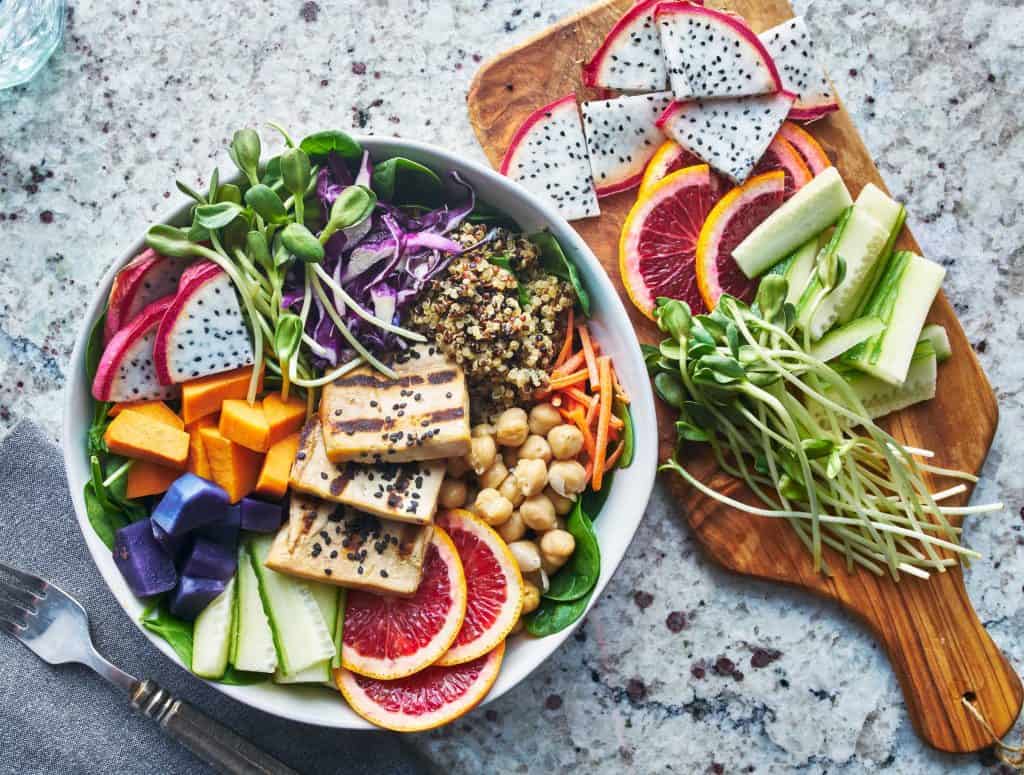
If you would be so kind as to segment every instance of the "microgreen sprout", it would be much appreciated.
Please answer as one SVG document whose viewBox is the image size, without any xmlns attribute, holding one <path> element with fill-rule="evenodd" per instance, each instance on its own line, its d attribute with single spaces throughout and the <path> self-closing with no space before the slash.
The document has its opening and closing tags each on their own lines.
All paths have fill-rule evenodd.
<svg viewBox="0 0 1024 775">
<path fill-rule="evenodd" d="M 679 411 L 677 452 L 662 468 L 674 471 L 701 493 L 750 515 L 787 519 L 811 554 L 814 568 L 830 574 L 823 547 L 837 551 L 851 571 L 856 565 L 880 576 L 887 571 L 897 581 L 903 573 L 923 578 L 979 555 L 960 544 L 961 530 L 947 518 L 1001 510 L 1001 504 L 956 507 L 938 504 L 966 489 L 961 484 L 933 494 L 925 477 L 927 473 L 973 480 L 970 475 L 920 462 L 932 452 L 904 446 L 874 423 L 855 393 L 837 371 L 808 353 L 795 338 L 795 309 L 785 301 L 788 283 L 780 275 L 764 278 L 752 306 L 726 294 L 711 314 L 693 316 L 685 302 L 659 298 L 655 316 L 666 337 L 657 348 L 646 348 L 645 359 L 660 397 Z M 726 495 L 694 477 L 681 461 L 685 443 L 708 443 L 721 471 L 743 481 L 760 506 Z M 824 290 L 842 282 L 842 258 L 826 246 L 818 260 L 819 282 Z"/>
</svg>

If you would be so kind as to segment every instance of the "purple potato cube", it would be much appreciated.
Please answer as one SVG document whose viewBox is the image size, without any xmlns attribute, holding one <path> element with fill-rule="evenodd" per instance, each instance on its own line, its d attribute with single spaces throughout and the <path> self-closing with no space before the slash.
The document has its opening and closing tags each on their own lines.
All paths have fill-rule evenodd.
<svg viewBox="0 0 1024 775">
<path fill-rule="evenodd" d="M 241 529 L 261 533 L 273 533 L 281 526 L 283 518 L 282 505 L 270 503 L 253 498 L 245 497 L 240 501 L 241 521 Z"/>
<path fill-rule="evenodd" d="M 226 582 L 218 579 L 198 578 L 182 576 L 177 586 L 172 593 L 169 599 L 169 610 L 174 616 L 187 620 L 192 621 L 217 597 L 226 589 Z"/>
<path fill-rule="evenodd" d="M 227 581 L 234 575 L 237 568 L 237 552 L 233 549 L 229 549 L 207 538 L 197 537 L 181 569 L 182 577 L 197 577 Z"/>
<path fill-rule="evenodd" d="M 156 541 L 163 548 L 166 553 L 176 564 L 187 541 L 187 536 L 172 536 L 168 534 L 158 525 L 150 520 L 152 533 Z"/>
<path fill-rule="evenodd" d="M 114 561 L 132 592 L 139 597 L 145 597 L 165 592 L 173 589 L 177 581 L 177 574 L 172 559 L 154 537 L 150 521 L 146 519 L 131 524 L 116 531 L 113 552 Z"/>
<path fill-rule="evenodd" d="M 240 507 L 238 503 L 229 506 L 226 516 L 223 522 L 208 524 L 196 531 L 196 535 L 209 539 L 229 550 L 234 554 L 237 550 L 241 520 Z"/>
<path fill-rule="evenodd" d="M 226 517 L 229 504 L 229 499 L 225 490 L 214 483 L 201 478 L 191 473 L 185 473 L 172 484 L 152 513 L 151 520 L 170 536 L 181 536 L 203 526 L 223 521 Z"/>
</svg>

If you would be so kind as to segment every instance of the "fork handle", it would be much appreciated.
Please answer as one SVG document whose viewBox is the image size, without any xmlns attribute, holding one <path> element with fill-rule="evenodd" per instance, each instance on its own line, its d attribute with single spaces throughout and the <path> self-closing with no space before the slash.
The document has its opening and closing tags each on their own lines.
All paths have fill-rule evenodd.
<svg viewBox="0 0 1024 775">
<path fill-rule="evenodd" d="M 213 720 L 191 705 L 175 697 L 149 679 L 135 683 L 131 693 L 131 706 L 156 722 L 171 736 L 200 758 L 221 772 L 231 775 L 299 775 L 227 727 Z"/>
</svg>

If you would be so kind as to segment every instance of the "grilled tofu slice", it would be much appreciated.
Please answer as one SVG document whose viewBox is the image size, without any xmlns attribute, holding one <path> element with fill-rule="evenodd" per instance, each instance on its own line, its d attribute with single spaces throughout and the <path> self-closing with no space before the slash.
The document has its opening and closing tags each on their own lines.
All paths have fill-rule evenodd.
<svg viewBox="0 0 1024 775">
<path fill-rule="evenodd" d="M 367 367 L 354 371 L 324 387 L 320 405 L 320 413 L 328 458 L 335 462 L 398 462 L 432 460 L 465 455 L 470 445 L 470 410 L 464 372 L 433 346 L 421 345 L 401 354 L 392 365 L 397 375 L 397 379 L 389 379 Z"/>
<path fill-rule="evenodd" d="M 424 462 L 359 464 L 352 462 L 336 464 L 328 460 L 320 421 L 315 417 L 308 421 L 300 437 L 300 447 L 291 471 L 290 482 L 292 489 L 330 501 L 345 504 L 381 517 L 416 524 L 430 524 L 436 510 L 439 492 L 446 470 L 446 460 Z"/>
<path fill-rule="evenodd" d="M 422 576 L 425 553 L 433 528 L 399 523 L 358 512 L 341 505 L 294 493 L 291 498 L 289 522 L 277 533 L 266 560 L 266 566 L 281 573 L 339 586 L 397 595 L 410 595 L 416 592 Z"/>
</svg>

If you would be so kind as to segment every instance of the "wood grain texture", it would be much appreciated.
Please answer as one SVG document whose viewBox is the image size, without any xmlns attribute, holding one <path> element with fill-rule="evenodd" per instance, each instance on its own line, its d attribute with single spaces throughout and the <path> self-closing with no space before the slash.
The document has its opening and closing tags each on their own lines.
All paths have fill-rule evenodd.
<svg viewBox="0 0 1024 775">
<path fill-rule="evenodd" d="M 752 517 L 729 509 L 685 487 L 676 476 L 669 481 L 687 521 L 712 558 L 735 572 L 802 587 L 834 600 L 863 620 L 885 648 L 903 689 L 908 712 L 920 736 L 938 750 L 969 753 L 987 747 L 993 741 L 962 706 L 961 697 L 971 697 L 1000 737 L 1013 726 L 1024 697 L 1020 680 L 982 626 L 968 598 L 960 570 L 935 575 L 929 582 L 906 578 L 898 583 L 863 572 L 849 575 L 834 555 L 829 558 L 837 574 L 829 578 L 813 572 L 809 556 L 785 522 Z M 606 0 L 552 27 L 532 39 L 482 65 L 468 95 L 469 117 L 489 161 L 497 167 L 516 128 L 533 109 L 575 90 L 581 101 L 600 96 L 581 86 L 579 64 L 587 59 L 631 0 Z M 979 472 L 994 435 L 998 413 L 994 396 L 946 297 L 940 294 L 928 319 L 946 326 L 955 357 L 940 367 L 938 395 L 932 402 L 903 411 L 886 422 L 887 429 L 908 444 L 935 450 L 938 465 Z M 809 127 L 843 175 L 854 197 L 868 181 L 886 188 L 848 113 L 844 109 Z M 575 227 L 601 261 L 625 300 L 619 280 L 617 248 L 621 225 L 636 196 L 633 191 L 601 200 L 602 216 L 577 222 Z M 711 4 L 744 15 L 756 30 L 763 30 L 794 15 L 786 0 L 741 0 Z M 719 472 L 701 447 L 692 447 L 687 464 L 701 480 L 742 500 L 745 488 Z M 657 329 L 626 301 L 640 341 L 652 343 L 659 339 Z M 674 441 L 673 418 L 659 406 L 660 441 L 663 455 L 670 454 Z M 911 233 L 905 230 L 898 247 L 921 252 Z"/>
</svg>

